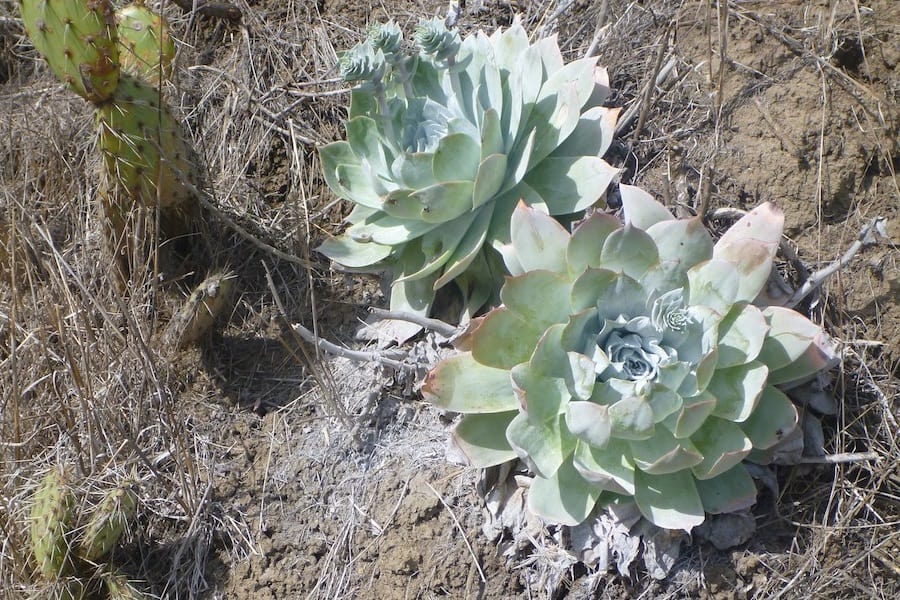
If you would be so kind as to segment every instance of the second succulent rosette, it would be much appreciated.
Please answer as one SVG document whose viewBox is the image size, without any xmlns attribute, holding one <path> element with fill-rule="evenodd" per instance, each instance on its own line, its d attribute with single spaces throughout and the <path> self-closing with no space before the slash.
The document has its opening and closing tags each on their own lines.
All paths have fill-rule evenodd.
<svg viewBox="0 0 900 600">
<path fill-rule="evenodd" d="M 472 324 L 456 345 L 463 352 L 443 361 L 430 373 L 423 390 L 427 400 L 444 409 L 465 414 L 454 430 L 453 443 L 472 466 L 487 467 L 520 458 L 535 475 L 529 491 L 529 509 L 551 521 L 571 525 L 585 521 L 597 504 L 631 496 L 644 516 L 658 527 L 689 530 L 703 522 L 706 513 L 727 513 L 754 505 L 757 490 L 742 461 L 769 462 L 774 448 L 783 439 L 800 435 L 797 411 L 784 390 L 807 380 L 836 362 L 830 342 L 820 327 L 791 309 L 753 304 L 767 282 L 782 232 L 783 215 L 768 202 L 749 212 L 715 243 L 699 218 L 675 219 L 668 210 L 638 188 L 622 185 L 624 223 L 608 214 L 594 214 L 570 233 L 540 209 L 519 204 L 511 218 L 510 243 L 500 248 L 510 274 L 500 294 L 503 304 Z"/>
</svg>

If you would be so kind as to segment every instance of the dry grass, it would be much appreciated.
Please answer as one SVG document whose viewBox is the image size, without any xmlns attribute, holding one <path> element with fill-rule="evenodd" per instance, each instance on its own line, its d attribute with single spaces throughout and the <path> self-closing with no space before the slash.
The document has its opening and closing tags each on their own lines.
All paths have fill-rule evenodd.
<svg viewBox="0 0 900 600">
<path fill-rule="evenodd" d="M 155 279 L 150 265 L 124 294 L 116 289 L 103 252 L 94 203 L 93 137 L 89 107 L 54 83 L 20 34 L 12 1 L 0 0 L 0 143 L 0 240 L 9 251 L 0 268 L 0 598 L 42 597 L 43 585 L 32 577 L 27 550 L 28 500 L 41 473 L 51 465 L 67 465 L 82 493 L 93 494 L 136 472 L 141 482 L 140 520 L 112 560 L 159 595 L 174 598 L 200 598 L 209 586 L 207 563 L 214 545 L 228 549 L 234 564 L 251 550 L 262 523 L 249 523 L 211 498 L 216 466 L 224 454 L 200 419 L 227 396 L 237 407 L 280 411 L 286 431 L 311 419 L 345 431 L 372 417 L 372 408 L 340 396 L 343 381 L 292 337 L 286 324 L 299 322 L 316 331 L 347 333 L 362 306 L 380 300 L 372 282 L 335 273 L 310 249 L 339 226 L 347 208 L 334 201 L 320 177 L 315 145 L 340 138 L 346 91 L 335 77 L 336 51 L 358 41 L 365 20 L 386 14 L 382 4 L 364 3 L 339 14 L 321 15 L 315 3 L 234 3 L 244 14 L 241 26 L 215 19 L 193 19 L 173 5 L 165 9 L 179 38 L 180 63 L 188 66 L 170 92 L 208 169 L 209 235 L 198 270 Z M 558 33 L 567 58 L 595 51 L 610 70 L 618 104 L 635 116 L 614 146 L 612 158 L 626 168 L 624 179 L 657 191 L 669 205 L 696 212 L 737 203 L 727 184 L 725 139 L 737 110 L 777 75 L 765 73 L 743 88 L 730 73 L 753 70 L 731 58 L 729 31 L 746 23 L 796 56 L 800 68 L 817 70 L 822 90 L 819 128 L 811 159 L 819 172 L 815 194 L 820 228 L 827 220 L 828 174 L 824 157 L 834 93 L 851 97 L 858 105 L 858 119 L 875 134 L 875 161 L 891 172 L 883 179 L 900 201 L 894 177 L 897 81 L 882 98 L 870 84 L 827 59 L 853 39 L 876 45 L 878 32 L 863 27 L 863 6 L 844 0 L 826 17 L 793 23 L 767 13 L 756 3 L 721 3 L 718 10 L 697 2 L 575 2 L 563 12 L 550 0 L 518 3 L 528 28 Z M 842 401 L 837 415 L 824 419 L 828 453 L 876 452 L 880 460 L 780 469 L 781 495 L 758 540 L 732 558 L 693 552 L 685 558 L 683 574 L 662 587 L 642 580 L 629 589 L 637 596 L 674 597 L 710 591 L 712 566 L 756 562 L 742 577 L 752 597 L 894 597 L 900 578 L 900 438 L 897 370 L 875 339 L 878 325 L 847 308 L 840 280 L 812 306 L 815 315 L 848 344 L 836 389 Z M 224 331 L 215 343 L 177 355 L 159 341 L 166 321 L 204 270 L 227 265 L 237 276 L 238 295 Z M 344 525 L 319 563 L 321 575 L 309 597 L 339 597 L 359 588 L 351 566 L 372 548 L 353 548 L 355 533 L 368 527 L 373 496 L 358 472 L 342 483 L 351 501 L 341 507 Z M 674 32 L 707 40 L 705 58 L 699 65 L 686 60 Z M 443 2 L 407 2 L 391 13 L 404 27 Z M 473 17 L 487 29 L 505 23 L 512 10 L 506 3 L 484 4 L 490 9 Z M 840 254 L 819 235 L 804 250 L 810 263 L 826 263 Z M 849 241 L 869 214 L 860 205 L 838 227 Z M 779 130 L 765 103 L 759 103 L 762 121 Z M 308 458 L 330 468 L 327 456 Z M 272 477 L 289 477 L 273 466 Z"/>
</svg>

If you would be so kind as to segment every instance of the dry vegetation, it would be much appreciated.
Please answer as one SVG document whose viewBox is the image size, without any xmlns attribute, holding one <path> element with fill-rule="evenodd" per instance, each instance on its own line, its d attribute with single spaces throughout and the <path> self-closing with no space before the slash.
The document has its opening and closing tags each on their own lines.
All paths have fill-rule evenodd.
<svg viewBox="0 0 900 600">
<path fill-rule="evenodd" d="M 200 16 L 163 1 L 179 43 L 180 80 L 170 91 L 206 168 L 205 231 L 197 240 L 169 240 L 160 255 L 151 255 L 125 291 L 115 286 L 98 224 L 92 122 L 85 103 L 56 84 L 23 35 L 14 1 L 0 2 L 0 598 L 39 598 L 47 595 L 28 554 L 29 499 L 46 470 L 62 464 L 73 482 L 83 511 L 114 485 L 135 474 L 140 482 L 138 518 L 110 560 L 152 594 L 166 598 L 532 597 L 565 596 L 773 598 L 896 597 L 900 594 L 900 345 L 900 285 L 897 247 L 889 240 L 864 250 L 806 306 L 844 345 L 844 365 L 834 376 L 838 413 L 822 417 L 826 457 L 776 470 L 756 512 L 760 536 L 728 553 L 698 544 L 685 552 L 670 579 L 659 583 L 636 571 L 630 579 L 611 576 L 593 593 L 582 569 L 571 571 L 555 591 L 520 564 L 508 565 L 482 537 L 473 474 L 443 463 L 444 421 L 417 400 L 411 379 L 374 366 L 326 359 L 296 337 L 290 325 L 299 322 L 330 339 L 348 342 L 366 307 L 384 301 L 375 279 L 334 272 L 313 250 L 322 237 L 338 231 L 347 207 L 335 201 L 319 175 L 315 146 L 341 137 L 346 91 L 335 77 L 336 52 L 358 41 L 367 21 L 391 15 L 404 27 L 445 7 L 429 0 L 378 2 L 235 0 L 233 10 Z M 596 50 L 613 77 L 614 101 L 628 116 L 608 160 L 625 168 L 623 181 L 638 183 L 679 210 L 699 211 L 775 200 L 787 212 L 787 232 L 803 264 L 813 270 L 837 258 L 871 216 L 884 215 L 891 238 L 900 240 L 900 192 L 897 185 L 900 7 L 890 0 L 815 2 L 582 2 L 469 0 L 459 24 L 465 30 L 506 25 L 517 9 L 530 30 L 559 34 L 563 52 L 572 57 Z M 233 273 L 233 306 L 200 344 L 179 350 L 165 334 L 168 322 L 204 277 L 223 268 Z M 425 362 L 439 349 L 420 344 Z M 785 271 L 802 278 L 796 263 Z"/>
</svg>

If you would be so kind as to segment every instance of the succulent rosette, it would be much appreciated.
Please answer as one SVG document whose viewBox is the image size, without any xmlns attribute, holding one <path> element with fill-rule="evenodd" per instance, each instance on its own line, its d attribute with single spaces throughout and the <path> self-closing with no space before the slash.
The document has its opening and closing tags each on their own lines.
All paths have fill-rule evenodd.
<svg viewBox="0 0 900 600">
<path fill-rule="evenodd" d="M 529 509 L 552 522 L 573 525 L 586 520 L 597 504 L 632 496 L 644 517 L 661 528 L 689 530 L 704 521 L 705 513 L 725 513 L 747 508 L 756 502 L 756 486 L 741 461 L 768 463 L 780 441 L 800 435 L 797 410 L 783 390 L 806 381 L 835 363 L 833 348 L 821 328 L 791 309 L 753 304 L 768 280 L 783 227 L 783 215 L 767 202 L 740 219 L 715 244 L 699 218 L 675 219 L 666 208 L 638 188 L 621 185 L 624 223 L 608 214 L 594 214 L 571 233 L 539 209 L 520 204 L 511 217 L 510 242 L 502 251 L 510 276 L 499 294 L 503 304 L 473 322 L 456 345 L 462 352 L 439 363 L 429 375 L 422 392 L 430 403 L 464 415 L 453 431 L 452 445 L 472 466 L 485 467 L 520 458 L 535 475 L 529 491 Z"/>
<path fill-rule="evenodd" d="M 531 44 L 520 22 L 489 36 L 479 32 L 462 39 L 438 18 L 421 22 L 413 37 L 419 52 L 414 56 L 405 53 L 400 32 L 393 22 L 370 29 L 365 43 L 342 55 L 340 66 L 344 79 L 360 82 L 352 91 L 345 139 L 320 148 L 324 179 L 335 194 L 355 204 L 346 232 L 325 242 L 318 250 L 346 269 L 391 272 L 391 309 L 421 314 L 428 313 L 436 291 L 454 281 L 464 295 L 464 318 L 495 299 L 507 271 L 496 249 L 509 242 L 509 219 L 519 199 L 552 215 L 576 215 L 598 200 L 619 171 L 601 160 L 612 139 L 617 110 L 601 107 L 609 92 L 607 74 L 592 57 L 565 64 L 554 36 Z"/>
</svg>

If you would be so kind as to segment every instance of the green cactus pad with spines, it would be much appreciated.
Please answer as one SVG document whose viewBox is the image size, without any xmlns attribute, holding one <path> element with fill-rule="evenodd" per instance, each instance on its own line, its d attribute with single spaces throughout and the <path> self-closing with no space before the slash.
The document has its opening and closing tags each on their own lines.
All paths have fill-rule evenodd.
<svg viewBox="0 0 900 600">
<path fill-rule="evenodd" d="M 107 493 L 103 500 L 95 507 L 91 514 L 91 518 L 84 529 L 79 545 L 79 556 L 86 560 L 94 562 L 106 556 L 120 539 L 128 524 L 134 517 L 137 507 L 137 497 L 134 491 L 132 482 L 126 482 Z"/>
<path fill-rule="evenodd" d="M 21 12 L 26 32 L 36 48 L 47 61 L 53 73 L 74 91 L 87 100 L 96 103 L 104 102 L 112 96 L 118 82 L 120 71 L 115 22 L 111 4 L 106 0 L 20 0 Z"/>
<path fill-rule="evenodd" d="M 161 98 L 159 90 L 123 72 L 119 85 L 110 101 L 98 107 L 99 146 L 103 154 L 106 170 L 120 188 L 126 190 L 133 200 L 147 206 L 176 207 L 190 200 L 192 194 L 182 183 L 182 175 L 189 181 L 196 181 L 192 152 L 181 127 Z"/>
<path fill-rule="evenodd" d="M 56 580 L 68 574 L 72 567 L 68 537 L 73 525 L 75 497 L 67 484 L 64 470 L 54 469 L 45 476 L 32 499 L 30 531 L 32 548 L 38 572 L 41 576 L 49 580 Z"/>
<path fill-rule="evenodd" d="M 175 45 L 169 33 L 168 25 L 160 15 L 139 4 L 131 4 L 116 12 L 117 28 L 120 47 L 119 52 L 119 59 L 122 69 L 133 76 L 142 78 L 151 84 L 159 85 L 161 80 L 168 80 L 172 73 L 172 66 L 175 56 Z"/>
</svg>

